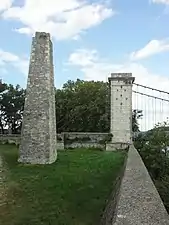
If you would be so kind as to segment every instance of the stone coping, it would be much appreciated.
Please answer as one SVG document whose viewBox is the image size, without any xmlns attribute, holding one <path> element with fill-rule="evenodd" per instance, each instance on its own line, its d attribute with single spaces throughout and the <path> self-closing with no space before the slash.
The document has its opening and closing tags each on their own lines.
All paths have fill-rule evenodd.
<svg viewBox="0 0 169 225">
<path fill-rule="evenodd" d="M 122 181 L 120 189 L 119 198 L 117 205 L 114 225 L 169 225 L 169 216 L 160 197 L 156 188 L 137 150 L 136 150 L 132 144 L 129 149 L 125 172 Z"/>
</svg>

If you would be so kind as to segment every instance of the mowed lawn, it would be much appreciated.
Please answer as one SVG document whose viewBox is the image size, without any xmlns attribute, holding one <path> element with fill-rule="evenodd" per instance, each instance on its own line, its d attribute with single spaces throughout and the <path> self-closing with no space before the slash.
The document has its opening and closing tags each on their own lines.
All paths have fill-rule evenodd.
<svg viewBox="0 0 169 225">
<path fill-rule="evenodd" d="M 90 149 L 80 149 L 65 151 L 58 151 L 58 159 L 53 165 L 23 165 L 17 163 L 18 151 L 14 145 L 0 145 L 0 154 L 5 164 L 5 178 L 7 183 L 6 194 L 6 200 L 7 204 L 0 206 L 0 224 L 5 225 L 98 225 L 104 209 L 106 205 L 106 201 L 112 192 L 116 177 L 118 176 L 124 162 L 125 154 L 121 152 L 107 152 Z"/>
</svg>

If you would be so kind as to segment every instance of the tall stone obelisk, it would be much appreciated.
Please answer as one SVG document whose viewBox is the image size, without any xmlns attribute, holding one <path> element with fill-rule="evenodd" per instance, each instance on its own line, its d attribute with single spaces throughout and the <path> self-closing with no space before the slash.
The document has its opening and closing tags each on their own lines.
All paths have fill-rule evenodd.
<svg viewBox="0 0 169 225">
<path fill-rule="evenodd" d="M 57 158 L 57 153 L 56 146 L 57 142 L 56 135 L 56 126 L 55 103 L 54 76 L 53 63 L 53 50 L 52 43 L 50 38 L 50 34 L 42 32 L 36 32 L 35 37 L 33 37 L 31 53 L 29 70 L 26 93 L 25 103 L 24 108 L 22 128 L 21 135 L 21 142 L 19 150 L 19 157 L 18 161 L 23 163 L 38 164 L 49 164 L 54 162 Z"/>
</svg>

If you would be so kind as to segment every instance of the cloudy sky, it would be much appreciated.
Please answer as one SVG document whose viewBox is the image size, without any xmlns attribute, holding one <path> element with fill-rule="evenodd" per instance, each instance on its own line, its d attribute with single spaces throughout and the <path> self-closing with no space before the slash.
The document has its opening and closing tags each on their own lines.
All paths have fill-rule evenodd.
<svg viewBox="0 0 169 225">
<path fill-rule="evenodd" d="M 152 87 L 168 91 L 169 83 L 169 29 L 167 29 L 169 21 L 169 0 L 84 0 L 0 0 L 0 77 L 5 82 L 15 84 L 19 84 L 25 88 L 28 69 L 30 50 L 32 35 L 37 31 L 43 31 L 50 32 L 52 36 L 54 47 L 55 81 L 55 85 L 60 88 L 68 79 L 74 79 L 79 78 L 89 80 L 102 80 L 106 81 L 111 72 L 132 72 L 136 79 L 136 83 L 143 84 Z"/>
</svg>

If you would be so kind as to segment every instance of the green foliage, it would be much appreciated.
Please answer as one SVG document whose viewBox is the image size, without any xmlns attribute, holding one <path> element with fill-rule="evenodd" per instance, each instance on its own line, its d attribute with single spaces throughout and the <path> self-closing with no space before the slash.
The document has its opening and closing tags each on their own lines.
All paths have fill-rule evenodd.
<svg viewBox="0 0 169 225">
<path fill-rule="evenodd" d="M 141 156 L 157 188 L 161 196 L 168 211 L 169 211 L 169 195 L 167 191 L 168 189 L 169 191 L 169 157 L 168 153 L 169 145 L 169 132 L 167 132 L 169 126 L 166 122 L 162 124 L 157 124 L 154 129 L 151 130 L 144 134 L 140 134 L 136 140 L 135 142 L 135 146 L 140 153 Z"/>
<path fill-rule="evenodd" d="M 69 81 L 65 84 L 64 84 L 62 89 L 56 91 L 56 108 L 57 128 L 58 132 L 105 132 L 109 131 L 109 120 L 110 122 L 109 114 L 109 110 L 108 91 L 109 93 L 108 83 L 100 82 L 78 80 L 76 82 L 72 81 Z"/>
<path fill-rule="evenodd" d="M 4 116 L 4 112 L 2 110 L 3 105 L 2 104 L 3 98 L 3 94 L 7 88 L 7 84 L 5 84 L 0 81 L 0 128 L 2 133 L 4 133 L 4 118 L 3 120 Z"/>
<path fill-rule="evenodd" d="M 19 129 L 20 131 L 22 121 L 22 117 L 24 105 L 25 94 L 25 90 L 19 87 L 21 86 L 17 85 L 16 86 L 4 84 L 3 86 L 4 87 L 0 89 L 0 122 L 2 133 L 4 133 L 4 126 L 8 125 L 11 128 L 12 132 L 13 133 L 17 133 Z"/>
<path fill-rule="evenodd" d="M 160 180 L 154 180 L 155 185 L 161 197 L 168 212 L 169 214 L 169 192 L 168 194 L 169 186 L 169 175 L 168 175 L 164 177 Z"/>
<path fill-rule="evenodd" d="M 166 122 L 162 127 L 160 123 L 152 130 L 145 135 L 139 136 L 135 143 L 135 147 L 137 148 L 141 155 L 149 171 L 149 172 L 154 179 L 159 179 L 164 176 L 164 175 L 169 168 L 168 169 L 168 164 L 167 149 L 169 145 L 169 135 L 166 131 L 165 133 L 163 126 L 167 126 Z"/>
<path fill-rule="evenodd" d="M 105 152 L 94 150 L 88 150 L 80 149 L 58 152 L 58 160 L 51 165 L 18 165 L 17 160 L 17 150 L 15 146 L 4 145 L 0 147 L 0 153 L 5 161 L 4 165 L 9 169 L 6 175 L 7 181 L 6 183 L 8 191 L 6 196 L 8 204 L 0 209 L 0 224 L 5 225 L 60 225 L 98 225 L 100 222 L 101 216 L 106 204 L 106 200 L 110 195 L 114 186 L 117 177 L 120 175 L 119 172 L 123 166 L 125 155 L 124 153 L 116 152 Z"/>
<path fill-rule="evenodd" d="M 142 118 L 143 117 L 143 113 L 142 110 L 139 110 L 135 109 L 134 111 L 133 109 L 132 116 L 132 131 L 135 132 L 139 132 L 140 130 L 139 129 L 139 125 L 138 120 Z"/>
</svg>

